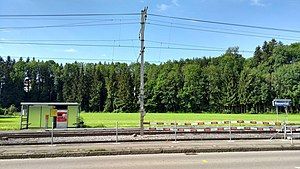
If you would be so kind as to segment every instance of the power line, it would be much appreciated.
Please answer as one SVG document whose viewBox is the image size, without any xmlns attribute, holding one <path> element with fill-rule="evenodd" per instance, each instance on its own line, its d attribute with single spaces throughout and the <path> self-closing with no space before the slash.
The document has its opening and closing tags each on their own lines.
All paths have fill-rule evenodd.
<svg viewBox="0 0 300 169">
<path fill-rule="evenodd" d="M 81 24 L 96 23 L 98 22 L 95 21 L 91 21 L 87 22 L 79 22 L 71 23 L 56 25 L 45 25 L 33 26 L 27 27 L 29 26 L 24 27 L 26 26 L 13 27 L 9 26 L 4 27 L 0 27 L 0 29 L 6 29 L 21 28 L 32 28 L 41 27 L 45 27 L 60 26 L 71 26 Z M 111 19 L 107 19 L 105 20 L 101 20 L 104 21 L 114 21 Z"/>
<path fill-rule="evenodd" d="M 124 45 L 117 45 L 99 44 L 88 44 L 62 43 L 45 43 L 23 42 L 14 42 L 0 41 L 0 44 L 4 44 L 11 45 L 15 44 L 18 45 L 32 45 L 51 46 L 69 46 L 88 47 L 111 47 L 128 48 L 137 48 L 140 46 Z M 179 50 L 185 50 L 204 51 L 210 51 L 219 52 L 223 52 L 226 50 L 224 49 L 220 49 L 214 48 L 216 49 L 198 48 L 191 48 L 175 47 L 171 47 L 153 46 L 146 46 L 146 48 L 153 49 L 160 49 Z M 255 52 L 253 51 L 245 50 L 241 50 L 240 52 L 251 53 Z M 211 48 L 213 48 L 212 46 Z"/>
<path fill-rule="evenodd" d="M 40 60 L 61 60 L 78 61 L 100 61 L 117 62 L 130 62 L 134 63 L 136 61 L 134 60 L 118 59 L 109 59 L 93 58 L 73 58 L 67 57 L 69 58 L 63 57 L 32 57 L 32 58 Z M 161 61 L 156 61 L 152 60 L 147 62 L 156 63 L 161 63 Z M 27 58 L 25 57 L 16 57 L 12 56 L 13 59 L 23 58 Z"/>
<path fill-rule="evenodd" d="M 3 17 L 76 17 L 93 16 L 114 16 L 131 15 L 140 15 L 140 13 L 73 13 L 69 14 L 24 14 L 8 15 L 0 15 L 1 19 Z"/>
<path fill-rule="evenodd" d="M 20 41 L 38 41 L 36 42 L 43 41 L 111 41 L 109 42 L 118 41 L 131 41 L 135 40 L 137 41 L 139 39 L 126 39 L 114 40 L 110 40 L 106 39 L 108 40 L 0 40 L 0 44 L 12 44 L 23 45 L 21 44 L 28 45 L 32 45 L 61 46 L 73 46 L 94 47 L 120 47 L 129 48 L 129 47 L 133 48 L 137 48 L 139 46 L 135 46 L 133 45 L 129 46 L 125 45 L 126 46 L 120 45 L 112 45 L 92 44 L 76 44 L 70 43 L 72 44 L 60 43 L 41 43 L 21 42 L 17 42 Z M 167 44 L 180 46 L 195 47 L 199 47 L 197 48 L 189 48 L 175 47 L 153 46 L 149 46 L 145 48 L 160 49 L 171 49 L 190 50 L 195 50 L 214 51 L 224 51 L 228 49 L 226 48 L 222 48 L 205 46 L 195 45 L 191 45 L 180 43 L 175 43 L 163 42 L 151 40 L 144 40 L 147 42 L 157 43 L 160 44 Z M 246 51 L 242 50 L 242 51 L 247 52 L 255 52 L 253 51 Z"/>
<path fill-rule="evenodd" d="M 209 29 L 218 30 L 227 30 L 236 32 L 251 33 L 249 34 L 251 37 L 251 34 L 256 34 L 268 36 L 275 37 L 279 39 L 286 38 L 293 38 L 291 39 L 299 38 L 300 40 L 300 37 L 291 36 L 276 34 L 264 33 L 251 31 L 247 31 L 238 29 L 222 28 L 218 28 L 212 27 L 203 26 L 188 24 L 178 23 L 162 21 L 162 20 L 151 19 L 147 19 L 151 22 L 152 21 L 162 23 L 168 23 L 172 25 L 170 27 L 175 24 L 176 25 L 185 26 L 189 26 L 199 28 Z"/>
<path fill-rule="evenodd" d="M 162 24 L 152 23 L 148 22 L 147 24 L 152 25 L 166 27 L 171 27 L 176 28 L 189 30 L 193 30 L 207 32 L 217 33 L 226 34 L 236 35 L 252 37 L 265 38 L 277 38 L 273 36 L 258 35 L 256 34 L 251 34 L 239 33 L 223 31 L 213 30 L 197 28 L 187 27 L 179 26 L 171 25 L 173 26 Z M 299 39 L 288 38 L 276 37 L 279 39 L 290 40 L 295 41 L 299 41 Z"/>
<path fill-rule="evenodd" d="M 87 18 L 34 18 L 36 17 L 32 18 L 24 17 L 26 18 L 1 18 L 1 20 L 7 19 L 8 20 L 13 20 L 11 19 L 16 20 L 41 20 L 46 21 L 44 20 L 55 21 L 64 21 L 68 20 L 66 21 L 75 20 L 77 21 L 82 20 L 97 21 L 115 20 L 122 20 L 131 21 L 129 20 L 134 21 L 132 20 L 136 21 L 138 19 L 133 19 L 115 18 L 103 19 Z"/>
<path fill-rule="evenodd" d="M 226 48 L 211 47 L 207 46 L 196 45 L 192 45 L 180 43 L 165 42 L 159 41 L 149 40 L 145 40 L 146 42 L 150 42 L 160 44 L 167 44 L 179 46 L 195 47 L 205 48 L 218 49 L 222 50 L 226 50 Z"/>
<path fill-rule="evenodd" d="M 0 44 L 8 44 L 25 45 L 33 45 L 50 46 L 70 46 L 87 47 L 113 47 L 128 48 L 132 48 L 132 46 L 126 45 L 116 45 L 100 44 L 85 44 L 69 43 L 44 43 L 28 42 L 12 42 L 0 41 Z M 135 46 L 133 47 L 137 47 L 139 46 Z"/>
<path fill-rule="evenodd" d="M 119 23 L 100 23 L 98 24 L 72 24 L 68 25 L 70 24 L 65 25 L 67 24 L 59 25 L 44 25 L 38 26 L 18 27 L 0 27 L 0 32 L 1 30 L 14 29 L 32 29 L 49 28 L 54 28 L 71 27 L 77 27 L 94 26 L 99 26 L 104 25 L 102 26 L 109 25 L 119 25 L 121 24 Z M 123 22 L 125 23 L 121 23 L 122 25 L 125 24 L 123 25 L 133 24 L 137 24 L 140 22 Z"/>
<path fill-rule="evenodd" d="M 198 48 L 190 48 L 174 47 L 168 47 L 154 46 L 150 46 L 145 48 L 156 49 L 163 49 L 178 50 L 184 50 L 199 51 L 204 51 L 219 52 L 223 52 L 226 50 L 222 49 L 214 49 Z M 245 50 L 241 50 L 238 52 L 245 53 L 253 53 L 254 51 Z"/>
<path fill-rule="evenodd" d="M 149 14 L 147 15 L 153 16 L 165 18 L 181 20 L 197 22 L 207 23 L 214 24 L 225 25 L 230 26 L 243 27 L 257 29 L 269 30 L 278 31 L 289 32 L 296 33 L 300 33 L 300 31 L 298 30 L 286 29 L 270 27 L 258 26 L 252 25 L 240 24 L 225 22 L 214 21 L 198 19 L 182 17 L 169 16 L 156 14 Z"/>
<path fill-rule="evenodd" d="M 0 40 L 1 43 L 1 41 L 10 42 L 31 42 L 29 41 L 34 42 L 106 42 L 123 41 L 138 41 L 138 39 L 26 39 L 28 40 L 24 39 L 6 39 L 4 40 Z"/>
</svg>

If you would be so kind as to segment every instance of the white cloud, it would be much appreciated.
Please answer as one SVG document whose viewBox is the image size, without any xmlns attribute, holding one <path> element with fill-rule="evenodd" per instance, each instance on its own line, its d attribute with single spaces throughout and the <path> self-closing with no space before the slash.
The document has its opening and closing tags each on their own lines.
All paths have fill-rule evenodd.
<svg viewBox="0 0 300 169">
<path fill-rule="evenodd" d="M 1 32 L 12 32 L 8 29 L 0 29 Z"/>
<path fill-rule="evenodd" d="M 166 11 L 170 6 L 165 4 L 159 4 L 158 6 L 157 4 L 158 11 L 163 12 L 161 11 Z"/>
<path fill-rule="evenodd" d="M 176 7 L 180 6 L 178 2 L 178 0 L 173 0 L 171 1 L 173 5 L 178 6 Z"/>
<path fill-rule="evenodd" d="M 265 4 L 261 1 L 263 0 L 249 0 L 251 1 L 251 5 L 256 6 L 265 6 Z"/>
<path fill-rule="evenodd" d="M 179 7 L 180 5 L 178 2 L 178 0 L 171 0 L 170 3 L 166 4 L 165 3 L 159 4 L 157 6 L 157 10 L 160 12 L 168 10 L 170 7 L 175 7 L 173 6 Z"/>
<path fill-rule="evenodd" d="M 72 48 L 70 48 L 65 50 L 64 51 L 64 52 L 71 53 L 76 53 L 78 51 Z"/>
<path fill-rule="evenodd" d="M 106 54 L 102 54 L 101 57 L 106 57 Z"/>
</svg>

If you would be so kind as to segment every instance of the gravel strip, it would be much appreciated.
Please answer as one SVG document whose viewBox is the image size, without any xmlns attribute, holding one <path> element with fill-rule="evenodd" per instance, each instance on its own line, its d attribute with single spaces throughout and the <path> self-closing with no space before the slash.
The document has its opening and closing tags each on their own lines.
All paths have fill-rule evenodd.
<svg viewBox="0 0 300 169">
<path fill-rule="evenodd" d="M 92 142 L 90 143 L 105 142 L 116 142 L 116 136 L 84 136 L 80 137 L 54 137 L 53 139 L 55 144 L 74 143 L 87 143 Z M 175 134 L 160 134 L 156 135 L 146 135 L 142 136 L 138 135 L 119 135 L 117 139 L 119 142 L 142 141 L 175 141 Z M 225 140 L 230 139 L 230 135 L 227 133 L 181 133 L 177 135 L 177 140 Z M 5 138 L 0 141 L 0 145 L 16 145 L 37 144 L 51 144 L 51 137 L 41 137 L 39 138 Z M 233 133 L 231 136 L 232 139 L 269 139 L 275 135 L 275 139 L 283 138 L 283 134 L 265 133 L 249 133 L 245 134 L 237 133 Z M 296 133 L 293 137 L 295 139 L 300 138 L 300 134 Z"/>
</svg>

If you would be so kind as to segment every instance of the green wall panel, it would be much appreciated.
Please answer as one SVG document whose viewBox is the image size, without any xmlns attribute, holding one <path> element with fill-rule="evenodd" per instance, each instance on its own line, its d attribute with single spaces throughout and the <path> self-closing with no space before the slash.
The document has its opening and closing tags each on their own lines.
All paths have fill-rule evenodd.
<svg viewBox="0 0 300 169">
<path fill-rule="evenodd" d="M 47 127 L 47 128 L 51 128 L 52 124 L 52 117 L 50 117 L 50 110 L 51 106 L 42 106 L 42 110 L 41 117 L 42 118 L 41 121 L 41 126 L 42 128 L 46 128 L 46 125 Z M 48 120 L 46 123 L 46 114 L 48 116 Z M 47 125 L 46 124 L 47 122 Z"/>
<path fill-rule="evenodd" d="M 29 128 L 40 128 L 41 126 L 41 122 L 40 124 L 41 118 L 41 106 L 30 106 L 29 109 L 29 115 L 28 119 L 29 117 L 28 123 L 29 121 Z"/>
<path fill-rule="evenodd" d="M 68 106 L 68 127 L 76 127 L 78 112 L 78 106 Z"/>
</svg>

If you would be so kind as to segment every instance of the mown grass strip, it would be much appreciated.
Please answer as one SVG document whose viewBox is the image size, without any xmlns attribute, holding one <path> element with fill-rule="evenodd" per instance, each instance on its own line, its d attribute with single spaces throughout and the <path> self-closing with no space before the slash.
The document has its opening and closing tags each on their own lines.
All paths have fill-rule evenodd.
<svg viewBox="0 0 300 169">
<path fill-rule="evenodd" d="M 148 113 L 145 117 L 145 122 L 156 122 L 175 123 L 173 122 L 182 123 L 191 123 L 196 122 L 194 123 L 205 121 L 236 121 L 240 120 L 241 121 L 252 121 L 250 120 L 260 121 L 277 122 L 277 115 L 275 114 L 213 114 L 205 113 L 201 114 L 189 113 Z M 84 120 L 85 124 L 92 127 L 102 126 L 107 127 L 115 127 L 116 122 L 119 121 L 119 126 L 124 127 L 139 127 L 139 120 L 140 116 L 139 113 L 82 113 L 81 116 Z M 294 123 L 300 123 L 300 115 L 296 114 L 288 115 L 288 121 Z M 285 114 L 279 114 L 278 119 L 280 121 L 285 121 Z"/>
<path fill-rule="evenodd" d="M 193 113 L 148 113 L 145 117 L 145 122 L 153 122 L 176 123 L 198 123 L 216 121 L 239 121 L 249 121 L 253 120 L 255 121 L 276 122 L 277 120 L 277 114 L 223 114 L 203 113 L 199 114 Z M 84 121 L 87 126 L 90 127 L 103 128 L 101 127 L 111 128 L 115 127 L 117 121 L 119 123 L 119 127 L 139 127 L 139 120 L 140 116 L 139 113 L 81 113 L 81 117 Z M 20 116 L 0 116 L 0 130 L 19 130 Z M 300 115 L 296 114 L 289 114 L 288 117 L 288 121 L 292 123 L 299 124 L 300 122 Z M 285 114 L 280 114 L 278 117 L 279 122 L 285 120 Z M 212 124 L 212 126 L 221 126 L 225 124 Z M 245 125 L 241 123 L 236 125 Z M 254 126 L 258 124 L 253 124 L 250 126 Z"/>
<path fill-rule="evenodd" d="M 0 130 L 18 130 L 20 127 L 20 117 L 18 116 L 0 116 Z"/>
</svg>

